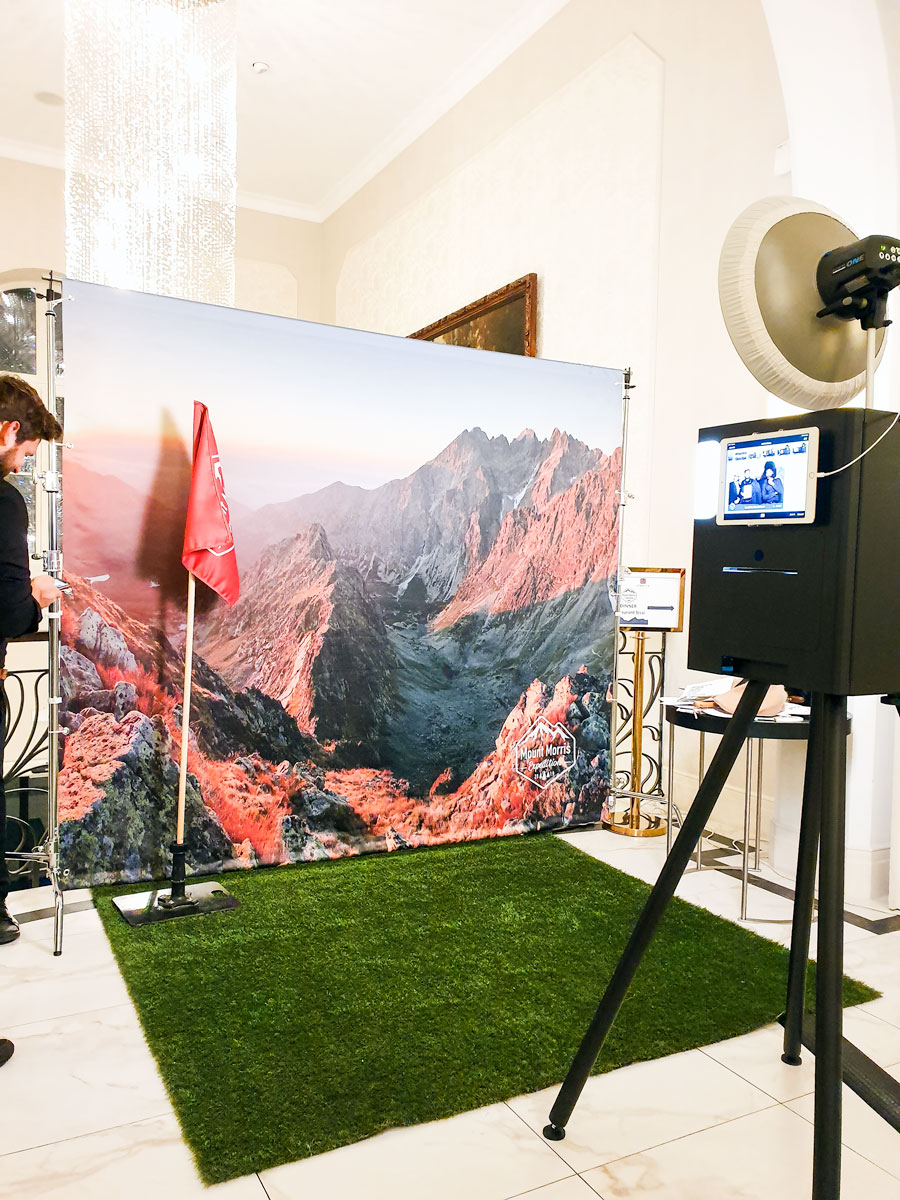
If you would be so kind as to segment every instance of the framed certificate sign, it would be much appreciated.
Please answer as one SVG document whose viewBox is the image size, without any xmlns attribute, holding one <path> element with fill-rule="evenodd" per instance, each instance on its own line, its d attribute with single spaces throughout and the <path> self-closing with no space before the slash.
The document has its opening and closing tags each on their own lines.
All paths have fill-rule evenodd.
<svg viewBox="0 0 900 1200">
<path fill-rule="evenodd" d="M 618 594 L 618 609 L 619 627 L 626 629 L 647 629 L 677 632 L 682 631 L 683 621 L 685 568 L 663 568 L 625 567 L 621 573 Z"/>
</svg>

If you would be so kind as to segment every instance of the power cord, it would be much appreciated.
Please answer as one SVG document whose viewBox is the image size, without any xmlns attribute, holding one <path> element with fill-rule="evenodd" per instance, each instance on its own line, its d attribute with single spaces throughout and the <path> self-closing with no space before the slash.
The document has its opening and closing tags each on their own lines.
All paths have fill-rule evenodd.
<svg viewBox="0 0 900 1200">
<path fill-rule="evenodd" d="M 875 442 L 850 462 L 836 469 L 826 472 L 818 472 L 816 477 L 820 479 L 832 476 L 842 472 L 858 462 L 875 448 L 895 427 L 900 419 L 900 412 L 898 412 L 893 421 L 889 426 Z"/>
</svg>

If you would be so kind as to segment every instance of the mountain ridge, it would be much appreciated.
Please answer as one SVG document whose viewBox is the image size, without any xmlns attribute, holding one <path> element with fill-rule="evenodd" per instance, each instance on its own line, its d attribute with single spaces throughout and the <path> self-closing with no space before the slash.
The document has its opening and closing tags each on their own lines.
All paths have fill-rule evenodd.
<svg viewBox="0 0 900 1200">
<path fill-rule="evenodd" d="M 558 429 L 543 441 L 527 428 L 511 441 L 503 434 L 491 437 L 478 427 L 464 430 L 435 456 L 407 476 L 367 490 L 340 482 L 290 501 L 266 506 L 234 527 L 239 559 L 247 562 L 267 545 L 305 524 L 321 523 L 341 561 L 354 567 L 386 597 L 401 598 L 416 580 L 428 603 L 447 603 L 466 574 L 488 556 L 506 514 L 522 504 L 542 507 L 581 474 L 597 465 L 606 456 Z"/>
<path fill-rule="evenodd" d="M 339 562 L 321 525 L 315 523 L 264 550 L 252 572 L 245 576 L 241 598 L 233 608 L 217 607 L 198 636 L 198 647 L 208 664 L 236 690 L 254 687 L 279 702 L 304 731 L 324 739 L 363 739 L 375 735 L 394 698 L 393 675 L 396 665 L 379 608 L 356 569 Z"/>
</svg>

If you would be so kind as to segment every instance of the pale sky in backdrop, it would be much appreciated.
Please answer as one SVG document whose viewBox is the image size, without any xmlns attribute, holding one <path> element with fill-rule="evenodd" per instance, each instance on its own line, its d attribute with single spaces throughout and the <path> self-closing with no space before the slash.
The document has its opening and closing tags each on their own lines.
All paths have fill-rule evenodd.
<svg viewBox="0 0 900 1200">
<path fill-rule="evenodd" d="M 253 508 L 314 491 L 337 480 L 369 488 L 408 474 L 436 455 L 463 430 L 477 426 L 491 436 L 515 437 L 527 427 L 546 439 L 556 427 L 608 453 L 621 444 L 622 371 L 445 346 L 67 281 L 64 288 L 65 427 L 75 460 L 92 471 L 116 476 L 146 493 L 154 473 L 161 430 L 180 437 L 190 457 L 193 400 L 208 404 L 231 503 Z"/>
</svg>

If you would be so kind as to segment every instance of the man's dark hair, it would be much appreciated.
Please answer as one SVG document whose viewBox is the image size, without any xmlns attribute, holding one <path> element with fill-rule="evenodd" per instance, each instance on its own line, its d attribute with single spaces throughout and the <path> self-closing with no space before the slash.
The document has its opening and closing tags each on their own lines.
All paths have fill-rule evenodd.
<svg viewBox="0 0 900 1200">
<path fill-rule="evenodd" d="M 0 375 L 0 422 L 18 421 L 17 443 L 34 440 L 59 440 L 63 431 L 59 422 L 45 406 L 36 390 L 26 382 L 17 376 L 9 374 Z"/>
</svg>

